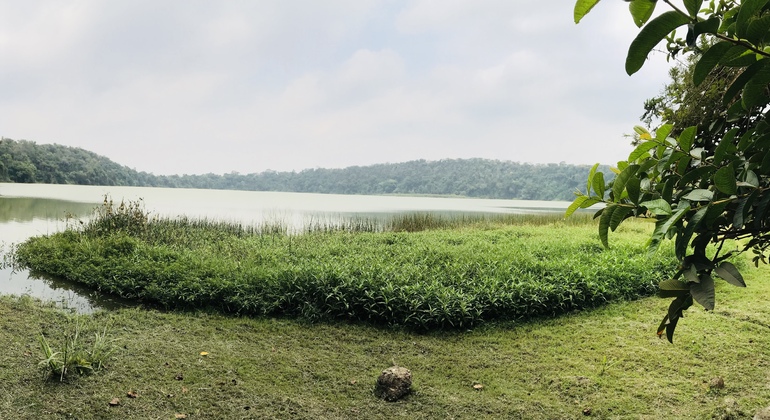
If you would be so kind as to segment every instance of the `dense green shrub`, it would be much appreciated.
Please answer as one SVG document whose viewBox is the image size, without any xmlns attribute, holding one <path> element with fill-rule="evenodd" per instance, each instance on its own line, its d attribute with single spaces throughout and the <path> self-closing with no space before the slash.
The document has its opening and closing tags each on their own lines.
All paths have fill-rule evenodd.
<svg viewBox="0 0 770 420">
<path fill-rule="evenodd" d="M 17 249 L 16 260 L 33 269 L 88 285 L 106 292 L 174 308 L 214 308 L 227 313 L 285 315 L 313 319 L 346 319 L 425 330 L 439 328 L 466 328 L 488 320 L 513 320 L 564 313 L 621 299 L 631 299 L 654 293 L 658 281 L 673 273 L 671 252 L 668 248 L 651 255 L 644 252 L 641 239 L 649 233 L 645 226 L 630 224 L 609 251 L 597 246 L 594 224 L 578 226 L 553 221 L 550 225 L 496 225 L 487 223 L 450 229 L 415 232 L 365 232 L 329 231 L 291 235 L 243 230 L 227 224 L 186 220 L 149 220 L 139 229 L 96 229 L 88 225 L 81 231 L 71 230 L 44 237 L 31 238 Z"/>
</svg>

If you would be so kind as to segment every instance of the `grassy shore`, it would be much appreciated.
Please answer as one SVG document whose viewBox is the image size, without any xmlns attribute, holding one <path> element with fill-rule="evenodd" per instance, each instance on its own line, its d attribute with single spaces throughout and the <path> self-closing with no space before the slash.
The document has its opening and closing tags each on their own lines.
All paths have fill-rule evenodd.
<svg viewBox="0 0 770 420">
<path fill-rule="evenodd" d="M 649 256 L 643 246 L 649 235 L 649 225 L 628 223 L 614 239 L 612 249 L 605 250 L 596 241 L 596 225 L 584 217 L 581 223 L 530 216 L 507 219 L 438 219 L 427 216 L 406 216 L 388 231 L 321 229 L 297 235 L 283 234 L 280 229 L 254 230 L 227 223 L 181 219 L 151 219 L 131 205 L 115 209 L 109 205 L 83 228 L 30 239 L 16 250 L 17 261 L 31 269 L 92 287 L 97 290 L 169 308 L 210 308 L 228 314 L 292 316 L 309 320 L 352 320 L 424 331 L 473 327 L 488 321 L 520 320 L 547 315 L 551 316 L 654 293 L 657 283 L 671 275 L 675 266 L 671 246 Z"/>
<path fill-rule="evenodd" d="M 679 326 L 673 346 L 653 333 L 669 299 L 648 298 L 565 315 L 558 318 L 516 324 L 494 323 L 470 331 L 421 334 L 348 323 L 314 323 L 265 317 L 235 317 L 202 312 L 165 312 L 143 309 L 130 309 L 79 316 L 84 336 L 109 324 L 108 337 L 116 339 L 117 348 L 103 370 L 93 375 L 60 380 L 47 376 L 37 363 L 42 359 L 37 336 L 44 332 L 54 347 L 59 346 L 75 323 L 73 316 L 24 298 L 0 298 L 0 345 L 7 350 L 0 355 L 0 418 L 173 419 L 180 413 L 191 419 L 444 418 L 492 419 L 505 418 L 553 419 L 558 418 L 600 418 L 751 418 L 756 410 L 770 403 L 770 313 L 765 299 L 770 295 L 769 269 L 747 269 L 748 288 L 718 287 L 716 312 L 692 308 Z M 413 371 L 414 393 L 398 403 L 384 403 L 371 395 L 377 374 L 395 362 Z M 724 388 L 709 386 L 711 379 L 723 377 Z M 108 405 L 116 397 L 120 405 Z"/>
</svg>

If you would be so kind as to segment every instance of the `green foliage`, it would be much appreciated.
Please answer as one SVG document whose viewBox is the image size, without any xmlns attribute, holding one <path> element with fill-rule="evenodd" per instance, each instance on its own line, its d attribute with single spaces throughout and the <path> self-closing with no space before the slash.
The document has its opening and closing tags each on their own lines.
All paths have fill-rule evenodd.
<svg viewBox="0 0 770 420">
<path fill-rule="evenodd" d="M 421 160 L 392 164 L 381 164 L 362 167 L 355 166 L 342 169 L 309 169 L 297 172 L 283 172 L 267 171 L 260 173 L 244 174 L 232 173 L 221 175 L 214 174 L 157 176 L 125 167 L 86 150 L 58 145 L 38 145 L 33 142 L 2 139 L 0 143 L 0 182 L 8 182 L 165 187 L 347 194 L 393 194 L 450 195 L 485 198 L 571 201 L 573 192 L 580 184 L 587 166 L 560 164 L 531 164 L 481 159 L 448 159 L 436 161 Z"/>
<path fill-rule="evenodd" d="M 665 39 L 670 59 L 681 53 L 689 54 L 687 62 L 671 70 L 672 81 L 661 96 L 647 102 L 645 117 L 649 124 L 655 116 L 664 122 L 652 137 L 646 129 L 637 129 L 637 146 L 626 161 L 619 162 L 620 175 L 605 186 L 610 195 L 605 198 L 601 188 L 592 185 L 573 202 L 573 206 L 581 205 L 590 199 L 606 203 L 599 224 L 599 236 L 606 247 L 608 232 L 629 217 L 652 219 L 656 224 L 649 243 L 653 250 L 665 239 L 674 239 L 675 251 L 680 267 L 673 280 L 660 283 L 661 296 L 675 297 L 657 333 L 671 339 L 681 313 L 695 301 L 708 310 L 714 309 L 715 293 L 713 274 L 736 286 L 744 287 L 745 283 L 738 269 L 726 260 L 735 254 L 752 248 L 755 264 L 766 261 L 765 254 L 770 243 L 770 157 L 770 125 L 765 118 L 769 104 L 770 62 L 770 7 L 765 0 L 711 2 L 705 7 L 701 1 L 688 0 L 682 8 L 669 1 L 663 2 L 672 8 L 644 25 L 629 49 L 626 70 L 630 75 L 640 69 L 653 47 Z M 649 4 L 634 0 L 630 12 L 639 24 L 647 16 Z M 678 29 L 687 29 L 685 40 L 675 36 Z M 597 178 L 596 171 L 590 171 L 589 183 Z M 577 1 L 576 6 L 585 9 L 586 1 Z M 619 208 L 629 209 L 616 217 Z M 708 246 L 709 242 L 717 245 L 713 251 Z"/>
<path fill-rule="evenodd" d="M 554 315 L 624 299 L 634 299 L 654 292 L 655 280 L 674 273 L 672 265 L 663 262 L 672 250 L 650 259 L 638 243 L 645 234 L 644 226 L 630 226 L 621 245 L 607 252 L 590 243 L 593 224 L 574 225 L 548 218 L 550 224 L 526 223 L 518 225 L 503 225 L 483 220 L 469 226 L 446 230 L 421 217 L 410 221 L 432 229 L 418 232 L 353 232 L 342 230 L 330 230 L 293 235 L 241 231 L 238 227 L 222 223 L 159 219 L 149 220 L 143 229 L 124 229 L 119 226 L 109 231 L 87 227 L 28 240 L 15 251 L 19 262 L 33 269 L 90 286 L 102 291 L 171 308 L 212 308 L 227 313 L 265 315 L 285 315 L 309 319 L 340 319 L 406 327 L 417 330 L 468 328 L 490 320 L 517 320 Z M 103 227 L 99 218 L 110 218 L 115 213 L 103 212 L 89 223 Z"/>
<path fill-rule="evenodd" d="M 106 362 L 114 351 L 114 340 L 107 338 L 107 327 L 103 328 L 101 332 L 95 331 L 91 340 L 81 337 L 82 328 L 79 317 L 75 317 L 64 333 L 63 342 L 59 351 L 54 351 L 43 333 L 39 335 L 39 341 L 40 348 L 44 357 L 39 364 L 50 376 L 57 376 L 61 382 L 71 373 L 82 375 L 100 370 L 104 367 Z"/>
</svg>

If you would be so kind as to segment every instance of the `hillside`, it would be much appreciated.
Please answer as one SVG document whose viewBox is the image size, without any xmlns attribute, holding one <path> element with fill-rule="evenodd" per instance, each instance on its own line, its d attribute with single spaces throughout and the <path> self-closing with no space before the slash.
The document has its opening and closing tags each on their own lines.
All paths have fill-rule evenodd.
<svg viewBox="0 0 770 420">
<path fill-rule="evenodd" d="M 140 172 L 84 149 L 3 138 L 0 142 L 0 182 L 167 187 L 351 194 L 394 194 L 451 195 L 482 198 L 545 200 L 573 200 L 573 190 L 585 185 L 585 179 L 590 167 L 586 165 L 550 164 L 533 164 L 475 158 L 471 159 L 448 159 L 436 161 L 419 160 L 402 163 L 390 163 L 367 166 L 355 166 L 342 169 L 308 169 L 297 172 L 283 172 L 269 171 L 247 174 L 232 173 L 220 175 L 215 174 L 158 176 L 145 172 Z"/>
</svg>

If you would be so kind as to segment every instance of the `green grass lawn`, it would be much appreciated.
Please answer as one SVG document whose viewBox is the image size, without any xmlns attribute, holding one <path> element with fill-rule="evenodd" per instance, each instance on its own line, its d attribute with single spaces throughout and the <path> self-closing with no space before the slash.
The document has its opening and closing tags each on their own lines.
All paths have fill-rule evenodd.
<svg viewBox="0 0 770 420">
<path fill-rule="evenodd" d="M 54 347 L 60 346 L 66 331 L 73 331 L 73 316 L 24 298 L 0 298 L 0 362 L 0 418 L 17 419 L 62 418 L 94 419 L 174 419 L 180 413 L 191 419 L 296 418 L 385 418 L 531 418 L 536 419 L 587 418 L 584 411 L 594 418 L 751 418 L 756 410 L 770 404 L 770 293 L 769 268 L 746 269 L 747 290 L 718 284 L 716 310 L 712 313 L 693 306 L 679 324 L 673 345 L 655 336 L 655 329 L 670 299 L 647 298 L 568 314 L 552 319 L 513 323 L 490 323 L 470 331 L 447 331 L 423 334 L 359 324 L 317 323 L 267 317 L 240 317 L 200 312 L 192 313 L 129 309 L 80 316 L 78 320 L 83 338 L 108 325 L 117 346 L 105 369 L 89 376 L 70 376 L 63 382 L 47 376 L 38 364 L 42 357 L 37 338 L 44 332 Z M 412 369 L 414 393 L 404 400 L 390 404 L 376 399 L 372 393 L 377 374 L 394 363 Z M 709 387 L 711 378 L 724 379 L 724 389 Z M 118 406 L 108 405 L 113 398 L 121 400 Z"/>
</svg>

